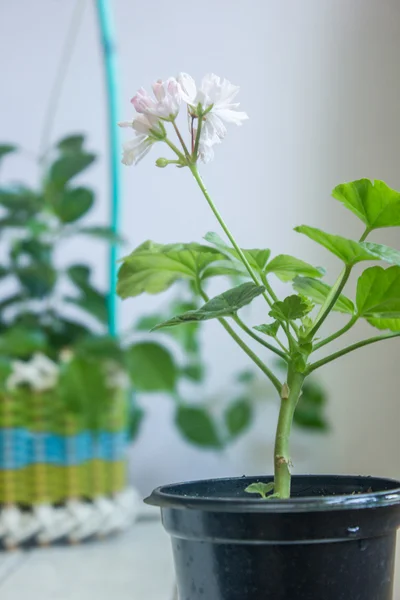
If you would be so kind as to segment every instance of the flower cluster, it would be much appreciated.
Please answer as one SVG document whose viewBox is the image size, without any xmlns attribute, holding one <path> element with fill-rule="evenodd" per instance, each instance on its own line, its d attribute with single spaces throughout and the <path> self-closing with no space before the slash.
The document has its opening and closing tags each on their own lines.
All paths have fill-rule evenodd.
<svg viewBox="0 0 400 600">
<path fill-rule="evenodd" d="M 149 151 L 155 142 L 164 141 L 177 154 L 178 160 L 161 159 L 157 166 L 165 166 L 171 162 L 183 167 L 190 162 L 195 163 L 199 158 L 206 163 L 214 157 L 213 146 L 223 140 L 227 131 L 224 123 L 232 123 L 239 125 L 248 118 L 247 114 L 238 110 L 239 105 L 234 100 L 240 88 L 213 74 L 208 74 L 203 78 L 199 87 L 191 76 L 182 72 L 177 78 L 170 78 L 164 82 L 158 79 L 152 86 L 154 97 L 141 88 L 131 100 L 137 114 L 132 121 L 119 123 L 123 127 L 131 127 L 135 132 L 135 137 L 124 144 L 123 163 L 127 165 L 137 164 Z M 176 122 L 182 103 L 186 105 L 191 142 L 189 151 L 180 133 Z M 171 122 L 181 144 L 182 152 L 168 137 L 164 123 Z"/>
</svg>

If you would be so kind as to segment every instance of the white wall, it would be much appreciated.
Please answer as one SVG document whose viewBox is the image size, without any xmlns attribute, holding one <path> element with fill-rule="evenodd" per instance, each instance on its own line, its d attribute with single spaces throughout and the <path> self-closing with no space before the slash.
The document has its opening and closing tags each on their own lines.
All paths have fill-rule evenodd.
<svg viewBox="0 0 400 600">
<path fill-rule="evenodd" d="M 350 236 L 359 236 L 360 224 L 328 195 L 336 183 L 360 177 L 380 178 L 400 190 L 399 156 L 400 56 L 400 4 L 395 0 L 282 0 L 276 3 L 271 0 L 205 0 L 201 3 L 117 0 L 113 2 L 120 50 L 122 105 L 121 118 L 132 117 L 129 100 L 139 86 L 184 70 L 198 77 L 211 70 L 242 86 L 240 101 L 251 118 L 241 129 L 231 128 L 225 143 L 217 149 L 215 161 L 203 168 L 204 177 L 224 216 L 243 246 L 270 246 L 275 253 L 288 252 L 329 267 L 328 280 L 333 281 L 341 267 L 336 260 L 291 229 L 302 222 Z M 326 368 L 322 375 L 331 392 L 330 413 L 334 429 L 332 436 L 323 440 L 315 439 L 297 462 L 298 470 L 307 469 L 400 476 L 398 343 L 394 342 L 366 349 Z M 0 4 L 1 76 L 0 113 L 2 141 L 16 141 L 31 152 L 37 152 L 49 92 L 56 73 L 62 45 L 74 2 L 16 0 Z M 159 241 L 197 240 L 216 225 L 188 172 L 172 169 L 156 170 L 152 162 L 164 152 L 154 152 L 137 167 L 123 170 L 123 235 L 134 245 L 149 237 Z M 134 480 L 146 491 L 154 485 L 172 479 L 268 469 L 273 419 L 260 426 L 260 431 L 223 456 L 197 452 L 182 443 L 170 424 L 170 406 L 164 398 L 154 399 L 142 438 L 132 451 Z M 53 139 L 72 131 L 87 131 L 90 143 L 103 157 L 87 177 L 102 199 L 92 221 L 105 220 L 108 210 L 105 113 L 102 74 L 93 3 L 88 4 L 58 110 Z M 215 323 L 205 327 L 205 341 L 212 372 L 211 389 L 216 388 L 247 361 Z M 91 257 L 99 282 L 105 283 L 104 253 L 97 244 L 68 247 L 68 257 Z M 35 181 L 38 175 L 30 157 L 8 160 L 1 176 Z M 121 309 L 123 325 L 128 325 L 144 308 L 161 301 L 144 299 L 125 302 Z M 381 231 L 375 239 L 398 247 L 399 233 Z M 254 324 L 263 316 L 260 303 L 251 319 Z"/>
</svg>

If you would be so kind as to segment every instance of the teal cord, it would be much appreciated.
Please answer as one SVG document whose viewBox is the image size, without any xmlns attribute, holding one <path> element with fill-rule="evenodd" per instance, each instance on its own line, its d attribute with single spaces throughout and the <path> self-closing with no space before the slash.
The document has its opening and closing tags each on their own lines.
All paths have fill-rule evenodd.
<svg viewBox="0 0 400 600">
<path fill-rule="evenodd" d="M 111 11 L 108 0 L 96 0 L 99 28 L 103 57 L 107 98 L 109 153 L 110 184 L 111 198 L 110 227 L 116 235 L 119 231 L 120 195 L 121 188 L 120 165 L 120 141 L 118 127 L 118 96 L 117 73 L 117 56 Z M 108 307 L 108 326 L 110 335 L 115 336 L 118 328 L 117 317 L 117 296 L 116 292 L 117 276 L 117 244 L 111 244 L 109 255 L 109 284 Z"/>
</svg>

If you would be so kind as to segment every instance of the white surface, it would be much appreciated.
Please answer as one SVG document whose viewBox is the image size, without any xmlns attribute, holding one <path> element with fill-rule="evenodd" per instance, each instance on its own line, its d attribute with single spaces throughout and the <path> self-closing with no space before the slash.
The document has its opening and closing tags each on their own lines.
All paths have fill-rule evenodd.
<svg viewBox="0 0 400 600">
<path fill-rule="evenodd" d="M 171 600 L 173 587 L 173 570 L 168 536 L 164 532 L 159 520 L 148 522 L 140 522 L 129 531 L 113 538 L 93 543 L 84 544 L 73 547 L 43 548 L 23 553 L 0 554 L 0 595 L 2 600 L 102 600 Z"/>
<path fill-rule="evenodd" d="M 216 160 L 202 169 L 208 188 L 243 247 L 271 247 L 274 253 L 287 252 L 328 267 L 327 281 L 334 281 L 341 267 L 336 259 L 291 229 L 303 222 L 347 236 L 360 236 L 359 221 L 328 196 L 334 184 L 363 176 L 385 179 L 392 187 L 400 188 L 399 153 L 400 125 L 400 4 L 399 0 L 253 0 L 203 0 L 197 12 L 187 0 L 155 0 L 151 3 L 129 0 L 113 0 L 113 7 L 120 54 L 121 118 L 128 119 L 133 114 L 129 100 L 140 85 L 148 87 L 152 80 L 185 70 L 197 77 L 210 70 L 242 86 L 239 99 L 251 119 L 240 128 L 230 127 L 226 141 L 216 149 Z M 332 437 L 309 448 L 307 470 L 400 476 L 399 340 L 367 348 L 321 370 L 331 394 Z M 49 92 L 56 73 L 62 45 L 75 2 L 55 0 L 0 2 L 0 70 L 1 74 L 0 117 L 1 141 L 15 141 L 32 152 L 37 152 Z M 200 240 L 206 231 L 217 229 L 215 221 L 186 170 L 154 168 L 154 160 L 166 151 L 159 147 L 136 168 L 123 169 L 123 235 L 132 247 L 149 237 L 161 242 Z M 168 481 L 212 475 L 271 469 L 269 438 L 277 419 L 263 419 L 264 444 L 252 433 L 230 455 L 196 451 L 182 442 L 173 427 L 172 402 L 154 395 L 149 400 L 149 415 L 140 440 L 133 449 L 133 478 L 143 492 Z M 102 154 L 98 164 L 83 178 L 99 193 L 100 205 L 90 222 L 106 221 L 108 209 L 105 102 L 94 2 L 89 0 L 58 110 L 52 139 L 75 130 L 88 132 L 90 146 Z M 213 393 L 223 388 L 234 372 L 249 363 L 216 322 L 203 329 Z M 99 244 L 83 240 L 68 246 L 59 260 L 92 260 L 97 281 L 106 283 L 105 253 Z M 8 159 L 0 173 L 2 180 L 21 179 L 36 182 L 39 175 L 29 155 Z M 127 327 L 140 312 L 165 301 L 161 298 L 142 297 L 122 303 L 122 324 Z M 374 240 L 399 247 L 399 232 L 378 231 Z M 248 320 L 251 325 L 266 321 L 261 300 Z M 295 466 L 301 462 L 294 454 Z"/>
<path fill-rule="evenodd" d="M 173 568 L 169 540 L 159 520 L 138 523 L 132 530 L 115 538 L 74 547 L 44 548 L 25 553 L 19 552 L 0 554 L 0 600 L 172 600 L 173 580 Z M 400 552 L 397 556 L 398 583 L 395 590 L 394 600 L 400 600 Z"/>
</svg>

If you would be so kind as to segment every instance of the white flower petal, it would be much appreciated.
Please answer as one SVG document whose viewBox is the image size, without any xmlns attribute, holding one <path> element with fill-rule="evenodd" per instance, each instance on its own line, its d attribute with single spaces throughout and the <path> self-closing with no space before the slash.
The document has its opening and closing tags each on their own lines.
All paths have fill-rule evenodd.
<svg viewBox="0 0 400 600">
<path fill-rule="evenodd" d="M 160 79 L 155 82 L 154 82 L 152 86 L 153 92 L 158 102 L 162 102 L 164 100 L 166 92 L 165 91 L 163 83 L 161 79 Z"/>
<path fill-rule="evenodd" d="M 248 115 L 244 112 L 237 111 L 230 108 L 218 107 L 214 110 L 213 108 L 212 112 L 225 122 L 229 123 L 233 123 L 237 125 L 241 125 L 243 121 L 249 119 Z"/>
<path fill-rule="evenodd" d="M 122 160 L 123 164 L 129 166 L 133 164 L 137 164 L 145 155 L 151 149 L 152 142 L 148 136 L 142 135 L 138 135 L 137 137 L 127 142 L 123 146 L 123 156 Z"/>
<path fill-rule="evenodd" d="M 147 135 L 152 127 L 156 126 L 158 119 L 154 117 L 150 117 L 150 115 L 139 114 L 132 122 L 132 128 L 140 134 L 145 134 Z"/>
<path fill-rule="evenodd" d="M 189 74 L 185 73 L 180 73 L 177 79 L 180 89 L 180 94 L 183 101 L 190 105 L 194 105 L 196 97 L 197 91 L 196 84 L 194 80 Z"/>
<path fill-rule="evenodd" d="M 217 143 L 224 138 L 227 132 L 226 128 L 219 116 L 212 111 L 206 116 L 203 126 L 210 140 L 216 140 L 212 143 Z"/>
<path fill-rule="evenodd" d="M 227 80 L 225 78 L 221 83 L 220 89 L 219 102 L 222 103 L 231 103 L 236 96 L 240 89 L 240 87 L 232 84 Z"/>
<path fill-rule="evenodd" d="M 212 160 L 213 160 L 214 156 L 214 151 L 211 145 L 205 144 L 200 144 L 199 151 L 200 159 L 206 164 Z"/>
</svg>

